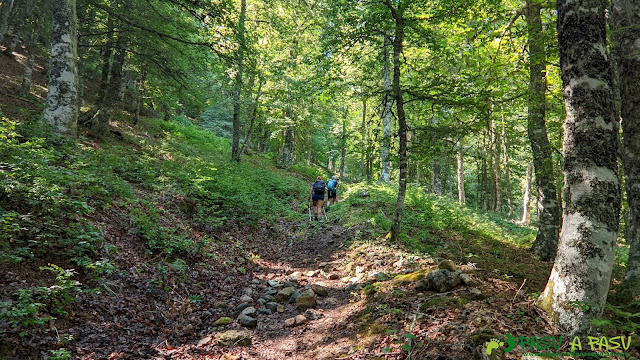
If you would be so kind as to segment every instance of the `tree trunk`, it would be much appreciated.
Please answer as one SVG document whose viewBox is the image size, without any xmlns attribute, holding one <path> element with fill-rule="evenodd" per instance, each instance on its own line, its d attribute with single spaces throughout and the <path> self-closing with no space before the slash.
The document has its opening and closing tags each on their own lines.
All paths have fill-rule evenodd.
<svg viewBox="0 0 640 360">
<path fill-rule="evenodd" d="M 389 154 L 391 143 L 391 138 L 392 114 L 391 110 L 392 102 L 392 86 L 389 61 L 389 44 L 390 46 L 389 34 L 384 34 L 383 57 L 384 94 L 384 104 L 382 116 L 383 124 L 383 138 L 381 150 L 381 160 L 382 170 L 378 182 L 388 183 L 390 179 L 390 158 Z"/>
<path fill-rule="evenodd" d="M 280 166 L 283 168 L 288 169 L 292 166 L 295 159 L 295 140 L 294 131 L 295 123 L 291 120 L 285 124 L 285 139 L 283 147 L 282 155 L 280 161 Z M 289 114 L 290 118 L 292 118 L 292 114 Z M 292 110 L 289 111 L 292 112 Z"/>
<path fill-rule="evenodd" d="M 503 114 L 501 135 L 502 141 L 503 152 L 504 164 L 504 170 L 506 186 L 506 192 L 508 209 L 508 217 L 511 218 L 513 214 L 512 193 L 510 181 L 510 174 L 509 159 L 507 141 L 504 123 L 504 112 Z"/>
<path fill-rule="evenodd" d="M 342 122 L 341 146 L 341 153 L 340 174 L 340 178 L 344 178 L 345 166 L 346 144 L 346 124 L 347 120 L 346 118 L 348 113 L 345 112 L 345 117 Z"/>
<path fill-rule="evenodd" d="M 492 151 L 494 159 L 494 176 L 493 176 L 495 192 L 495 196 L 494 211 L 501 212 L 502 210 L 502 190 L 501 181 L 502 177 L 501 170 L 500 141 L 497 132 L 496 124 L 493 118 L 490 121 L 491 141 Z"/>
<path fill-rule="evenodd" d="M 77 131 L 78 103 L 77 76 L 77 31 L 76 0 L 56 0 L 53 5 L 53 23 L 51 39 L 52 43 L 49 81 L 47 97 L 47 106 L 43 114 L 43 119 L 52 125 L 54 132 L 70 138 L 75 138 Z"/>
<path fill-rule="evenodd" d="M 0 23 L 0 44 L 4 42 L 4 38 L 8 30 L 9 20 L 14 6 L 15 0 L 10 0 L 1 2 L 2 6 L 0 8 L 1 12 Z"/>
<path fill-rule="evenodd" d="M 606 0 L 584 0 L 579 2 L 564 0 L 558 0 L 558 33 L 561 69 L 566 112 L 564 145 L 565 153 L 565 205 L 562 230 L 555 262 L 546 287 L 539 299 L 540 306 L 547 311 L 569 338 L 589 332 L 591 318 L 600 317 L 609 290 L 618 230 L 620 202 L 620 188 L 617 173 L 618 127 L 612 93 L 611 67 L 608 58 L 605 14 Z M 573 301 L 594 304 L 588 308 L 572 306 Z"/>
<path fill-rule="evenodd" d="M 544 49 L 544 39 L 542 33 L 542 26 L 540 13 L 541 5 L 533 1 L 528 1 L 526 17 L 529 33 L 529 52 L 530 86 L 528 120 L 527 128 L 533 155 L 536 183 L 538 191 L 538 233 L 532 249 L 539 258 L 544 261 L 554 260 L 557 248 L 561 206 L 558 202 L 554 183 L 553 164 L 551 154 L 551 147 L 548 140 L 545 121 L 546 105 L 545 99 L 546 83 L 546 61 Z"/>
<path fill-rule="evenodd" d="M 242 146 L 239 152 L 240 154 L 237 156 L 239 157 L 243 154 L 249 145 L 252 133 L 257 115 L 258 106 L 261 95 L 262 86 L 264 85 L 264 80 L 260 77 L 257 91 L 255 97 L 252 102 L 249 111 L 248 115 L 249 121 L 249 127 Z M 253 88 L 255 79 L 255 75 L 252 75 L 249 81 L 248 86 L 249 90 Z M 307 160 L 310 161 L 310 152 Z M 310 134 L 308 139 L 311 140 Z"/>
<path fill-rule="evenodd" d="M 242 85 L 243 68 L 245 45 L 245 27 L 246 5 L 246 0 L 241 0 L 241 6 L 238 24 L 237 37 L 238 35 L 238 48 L 236 62 L 237 70 L 234 83 L 233 98 L 233 123 L 232 146 L 232 158 L 239 163 L 241 157 L 241 153 L 239 148 L 240 130 L 241 92 L 243 84 Z"/>
<path fill-rule="evenodd" d="M 532 179 L 533 165 L 529 164 L 527 168 L 526 175 L 524 194 L 523 201 L 523 211 L 521 221 L 523 225 L 530 225 L 530 211 L 531 193 Z"/>
<path fill-rule="evenodd" d="M 398 6 L 393 12 L 390 0 L 385 0 L 390 10 L 394 13 L 395 25 L 395 36 L 393 40 L 393 49 L 394 53 L 393 68 L 393 91 L 395 99 L 398 122 L 399 152 L 399 176 L 398 195 L 390 233 L 390 241 L 397 242 L 400 231 L 404 208 L 407 180 L 407 130 L 403 99 L 403 92 L 400 86 L 400 59 L 403 49 L 404 30 L 405 22 L 402 2 L 398 2 Z"/>
<path fill-rule="evenodd" d="M 464 183 L 464 170 L 463 157 L 462 152 L 458 149 L 457 156 L 457 179 L 458 197 L 458 201 L 465 206 L 466 202 Z"/>
<path fill-rule="evenodd" d="M 21 86 L 21 92 L 25 94 L 29 94 L 32 82 L 33 67 L 35 62 L 35 49 L 38 36 L 41 25 L 43 21 L 42 16 L 43 12 L 42 10 L 35 18 L 33 22 L 32 28 L 25 47 L 28 54 L 23 74 L 23 78 Z"/>
<path fill-rule="evenodd" d="M 624 0 L 613 0 L 612 5 L 612 27 L 615 43 L 614 49 L 618 63 L 617 68 L 621 101 L 623 105 L 620 110 L 622 121 L 623 138 L 622 161 L 624 167 L 625 181 L 629 207 L 628 222 L 629 236 L 627 240 L 630 246 L 626 275 L 624 281 L 625 286 L 632 289 L 634 294 L 640 293 L 640 162 L 638 158 L 640 154 L 640 55 L 640 36 L 638 30 L 640 23 L 637 18 L 640 13 L 640 4 L 634 1 Z"/>
<path fill-rule="evenodd" d="M 442 194 L 441 168 L 441 159 L 439 156 L 435 156 L 433 160 L 432 166 L 433 178 L 432 185 L 433 183 L 433 191 L 436 196 L 440 197 Z M 431 122 L 434 127 L 437 127 L 438 123 L 438 119 L 434 116 Z M 434 133 L 432 139 L 434 146 L 435 146 L 438 140 Z"/>
<path fill-rule="evenodd" d="M 362 142 L 361 147 L 361 151 L 360 168 L 358 177 L 356 182 L 361 182 L 364 174 L 365 151 L 366 147 L 367 138 L 366 127 L 366 123 L 367 103 L 366 105 L 367 98 L 363 97 L 362 119 L 361 128 L 361 138 Z"/>
</svg>

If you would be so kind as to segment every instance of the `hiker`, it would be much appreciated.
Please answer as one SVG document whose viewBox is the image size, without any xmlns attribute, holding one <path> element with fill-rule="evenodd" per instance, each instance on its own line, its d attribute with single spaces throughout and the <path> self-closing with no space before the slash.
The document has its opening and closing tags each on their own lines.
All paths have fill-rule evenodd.
<svg viewBox="0 0 640 360">
<path fill-rule="evenodd" d="M 337 189 L 339 185 L 339 181 L 335 175 L 328 181 L 327 185 L 328 195 L 327 205 L 327 209 L 326 210 L 328 211 L 331 205 L 335 204 L 337 196 Z"/>
<path fill-rule="evenodd" d="M 315 220 L 318 220 L 318 216 L 322 216 L 322 206 L 324 201 L 325 189 L 326 186 L 321 176 L 318 176 L 315 182 L 311 186 L 309 200 L 313 200 L 313 211 L 315 216 Z"/>
</svg>

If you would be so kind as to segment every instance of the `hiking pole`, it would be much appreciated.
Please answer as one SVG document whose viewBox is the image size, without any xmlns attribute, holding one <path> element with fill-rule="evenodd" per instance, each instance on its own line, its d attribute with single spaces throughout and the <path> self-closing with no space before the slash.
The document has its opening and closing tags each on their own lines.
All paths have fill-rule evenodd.
<svg viewBox="0 0 640 360">
<path fill-rule="evenodd" d="M 311 203 L 310 198 L 308 204 L 309 219 L 310 223 L 312 221 L 311 208 Z"/>
</svg>

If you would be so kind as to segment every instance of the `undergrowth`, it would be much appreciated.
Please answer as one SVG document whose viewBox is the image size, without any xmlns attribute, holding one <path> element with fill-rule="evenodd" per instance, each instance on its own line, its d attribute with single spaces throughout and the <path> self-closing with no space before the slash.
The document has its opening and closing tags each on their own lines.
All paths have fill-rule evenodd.
<svg viewBox="0 0 640 360">
<path fill-rule="evenodd" d="M 112 212 L 125 221 L 123 225 L 129 235 L 138 239 L 149 255 L 148 262 L 162 274 L 169 270 L 183 274 L 191 264 L 182 259 L 216 256 L 209 247 L 215 241 L 221 241 L 213 235 L 229 229 L 261 228 L 273 224 L 283 217 L 298 217 L 297 208 L 290 205 L 305 197 L 311 179 L 276 168 L 271 160 L 260 156 L 246 157 L 239 163 L 230 160 L 229 142 L 191 123 L 144 119 L 135 127 L 120 119 L 117 124 L 120 136 L 99 141 L 82 137 L 75 143 L 52 138 L 50 129 L 36 120 L 16 122 L 0 115 L 0 267 L 3 271 L 14 268 L 51 271 L 54 276 L 44 276 L 5 292 L 0 302 L 0 338 L 17 334 L 26 341 L 52 326 L 52 320 L 67 317 L 68 305 L 76 294 L 100 283 L 102 278 L 118 271 L 117 265 L 109 260 L 110 255 L 119 251 L 118 247 L 105 243 L 103 224 L 96 220 Z M 64 348 L 50 353 L 49 358 L 65 358 Z M 90 284 L 79 284 L 78 273 L 94 282 Z"/>
</svg>

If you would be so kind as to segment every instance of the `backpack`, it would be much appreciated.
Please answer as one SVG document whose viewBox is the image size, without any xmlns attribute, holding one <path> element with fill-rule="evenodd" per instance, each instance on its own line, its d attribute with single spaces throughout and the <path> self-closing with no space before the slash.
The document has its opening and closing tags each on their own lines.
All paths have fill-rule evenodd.
<svg viewBox="0 0 640 360">
<path fill-rule="evenodd" d="M 324 187 L 325 189 L 325 185 L 324 181 L 320 180 L 316 180 L 312 185 L 313 190 L 314 194 L 319 195 L 324 195 L 325 192 Z"/>
<path fill-rule="evenodd" d="M 337 180 L 333 180 L 332 178 L 327 184 L 327 188 L 332 191 L 337 189 Z"/>
</svg>

